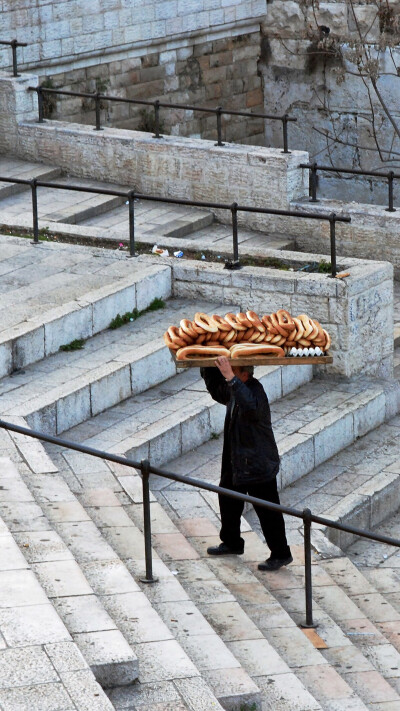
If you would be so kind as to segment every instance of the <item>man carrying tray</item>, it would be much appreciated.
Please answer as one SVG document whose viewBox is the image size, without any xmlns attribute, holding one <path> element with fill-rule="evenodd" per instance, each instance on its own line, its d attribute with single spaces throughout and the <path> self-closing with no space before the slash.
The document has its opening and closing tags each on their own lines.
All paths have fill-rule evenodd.
<svg viewBox="0 0 400 711">
<path fill-rule="evenodd" d="M 212 398 L 218 402 L 227 406 L 225 421 L 220 486 L 268 501 L 279 504 L 276 477 L 279 470 L 279 455 L 271 425 L 270 410 L 267 396 L 261 383 L 253 377 L 253 366 L 231 366 L 228 357 L 221 356 L 215 360 L 217 368 L 200 368 L 201 375 Z M 283 516 L 280 512 L 261 507 L 255 506 L 264 536 L 271 553 L 269 558 L 258 566 L 259 570 L 268 571 L 277 570 L 293 561 L 290 549 L 287 543 Z M 242 554 L 244 550 L 244 540 L 240 534 L 240 521 L 245 502 L 219 494 L 219 503 L 221 516 L 220 545 L 207 548 L 208 555 Z"/>
</svg>

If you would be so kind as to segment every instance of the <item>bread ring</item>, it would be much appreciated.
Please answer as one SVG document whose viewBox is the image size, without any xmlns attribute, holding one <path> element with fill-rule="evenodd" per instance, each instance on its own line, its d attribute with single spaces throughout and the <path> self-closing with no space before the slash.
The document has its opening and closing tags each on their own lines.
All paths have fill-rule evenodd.
<svg viewBox="0 0 400 711">
<path fill-rule="evenodd" d="M 293 318 L 292 317 L 289 313 L 289 312 L 283 309 L 279 309 L 276 313 L 276 315 L 278 319 L 279 325 L 286 330 L 289 331 L 293 330 L 294 324 Z"/>
<path fill-rule="evenodd" d="M 316 335 L 313 339 L 314 343 L 316 340 L 323 339 L 324 337 L 324 335 L 322 327 L 320 323 L 314 318 L 313 321 L 315 328 L 317 328 L 318 332 L 317 337 Z"/>
<path fill-rule="evenodd" d="M 255 333 L 257 333 L 256 329 L 252 327 L 253 328 L 246 329 L 246 332 L 245 330 L 243 340 L 248 341 L 249 341 L 254 334 Z"/>
<path fill-rule="evenodd" d="M 235 339 L 238 343 L 245 340 L 246 331 L 236 331 L 235 334 Z"/>
<path fill-rule="evenodd" d="M 311 319 L 309 319 L 310 323 L 313 327 L 313 330 L 308 337 L 309 339 L 309 340 L 313 341 L 318 335 L 318 329 L 313 320 Z"/>
<path fill-rule="evenodd" d="M 328 332 L 324 329 L 323 332 L 325 334 L 326 340 L 326 344 L 324 350 L 327 351 L 328 351 L 331 345 L 331 338 Z"/>
<path fill-rule="evenodd" d="M 244 331 L 246 330 L 246 326 L 242 325 L 237 319 L 236 315 L 232 313 L 228 313 L 225 315 L 225 319 L 230 326 L 230 327 L 236 331 Z"/>
<path fill-rule="evenodd" d="M 241 346 L 237 347 L 233 346 L 230 350 L 231 357 L 232 359 L 245 357 L 251 357 L 259 355 L 262 356 L 267 356 L 284 357 L 285 354 L 283 349 L 277 346 L 274 346 L 262 344 L 250 344 L 247 346 Z"/>
<path fill-rule="evenodd" d="M 195 339 L 197 335 L 197 333 L 194 328 L 193 329 L 192 322 L 188 319 L 182 319 L 180 322 L 180 328 L 188 335 Z"/>
<path fill-rule="evenodd" d="M 310 347 L 312 343 L 309 339 L 303 338 L 300 339 L 296 342 L 304 347 Z"/>
<path fill-rule="evenodd" d="M 199 345 L 203 344 L 206 338 L 206 333 L 201 333 L 203 334 L 198 334 L 195 344 L 198 345 Z"/>
<path fill-rule="evenodd" d="M 309 317 L 305 314 L 302 314 L 298 316 L 298 318 L 301 322 L 304 328 L 304 331 L 303 338 L 308 339 L 310 334 L 313 332 L 314 328 L 313 324 L 310 323 L 310 321 Z"/>
<path fill-rule="evenodd" d="M 278 319 L 277 314 L 273 313 L 270 316 L 272 325 L 277 331 L 280 335 L 286 338 L 288 331 L 279 324 L 279 320 Z"/>
<path fill-rule="evenodd" d="M 251 328 L 252 327 L 252 323 L 251 322 L 247 317 L 245 313 L 237 313 L 236 316 L 238 322 L 243 325 L 247 328 Z"/>
<path fill-rule="evenodd" d="M 164 342 L 169 349 L 175 351 L 179 349 L 181 347 L 180 346 L 173 342 L 170 337 L 168 333 L 168 331 L 166 331 L 163 336 L 164 340 Z"/>
<path fill-rule="evenodd" d="M 294 317 L 296 318 L 293 319 L 296 326 L 297 332 L 294 338 L 295 341 L 298 341 L 303 337 L 304 333 L 304 328 L 301 322 L 298 318 Z"/>
<path fill-rule="evenodd" d="M 187 360 L 191 358 L 213 357 L 217 358 L 221 356 L 229 357 L 230 353 L 228 349 L 220 346 L 200 346 L 192 345 L 179 349 L 176 353 L 176 360 Z"/>
<path fill-rule="evenodd" d="M 213 314 L 212 319 L 213 317 L 213 319 L 217 325 L 219 330 L 224 332 L 228 332 L 231 330 L 231 326 L 227 323 L 223 317 L 219 316 L 220 315 Z"/>
<path fill-rule="evenodd" d="M 192 324 L 193 329 L 194 329 L 197 334 L 206 334 L 207 332 L 207 330 L 202 328 L 203 327 L 198 326 L 198 324 L 193 321 Z"/>
<path fill-rule="evenodd" d="M 272 326 L 271 317 L 267 314 L 262 317 L 262 322 L 268 332 L 276 336 L 278 332 L 276 328 L 274 328 L 273 324 Z"/>
<path fill-rule="evenodd" d="M 193 342 L 197 339 L 195 338 L 193 338 L 186 333 L 184 331 L 182 328 L 179 328 L 178 333 L 179 337 L 183 340 L 189 345 L 193 344 Z M 197 333 L 196 336 L 197 337 Z"/>
<path fill-rule="evenodd" d="M 253 311 L 247 311 L 246 314 L 247 319 L 251 322 L 252 326 L 256 328 L 261 333 L 265 332 L 265 327 L 264 325 L 257 314 Z"/>
<path fill-rule="evenodd" d="M 194 317 L 194 321 L 197 325 L 203 329 L 208 332 L 215 333 L 218 331 L 218 326 L 211 316 L 201 312 L 197 312 Z"/>
<path fill-rule="evenodd" d="M 222 341 L 223 344 L 233 342 L 236 338 L 236 332 L 233 328 L 229 333 L 226 334 Z"/>
<path fill-rule="evenodd" d="M 180 347 L 183 347 L 187 345 L 186 341 L 181 338 L 179 334 L 179 329 L 175 326 L 170 326 L 167 331 L 168 334 L 172 342 L 173 342 Z"/>
<path fill-rule="evenodd" d="M 260 343 L 264 342 L 265 334 L 266 333 L 258 333 L 257 338 L 252 341 L 256 343 Z"/>
</svg>

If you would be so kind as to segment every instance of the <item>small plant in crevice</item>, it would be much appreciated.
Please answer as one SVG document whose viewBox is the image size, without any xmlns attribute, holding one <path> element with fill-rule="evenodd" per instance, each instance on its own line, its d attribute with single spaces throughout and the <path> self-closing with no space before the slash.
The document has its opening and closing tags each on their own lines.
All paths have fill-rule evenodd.
<svg viewBox="0 0 400 711">
<path fill-rule="evenodd" d="M 76 339 L 70 342 L 71 343 L 61 345 L 59 349 L 61 351 L 65 351 L 67 352 L 72 351 L 79 350 L 84 348 L 85 340 L 86 339 Z"/>
<path fill-rule="evenodd" d="M 220 436 L 220 434 L 216 432 L 212 431 L 214 432 L 211 432 L 210 439 L 213 440 L 218 440 Z"/>
<path fill-rule="evenodd" d="M 130 322 L 137 320 L 138 318 L 146 313 L 164 308 L 165 306 L 165 301 L 160 298 L 155 298 L 148 307 L 142 310 L 135 309 L 131 312 L 127 312 L 123 314 L 117 314 L 115 318 L 113 318 L 109 325 L 109 329 L 116 329 Z"/>
<path fill-rule="evenodd" d="M 319 262 L 318 266 L 318 270 L 317 268 L 318 273 L 330 273 L 332 269 L 332 267 L 331 263 L 323 259 Z"/>
<path fill-rule="evenodd" d="M 155 121 L 155 114 L 154 110 L 150 109 L 143 109 L 139 111 L 140 118 L 137 126 L 137 130 L 140 131 L 154 133 L 156 128 Z M 164 122 L 161 118 L 159 121 L 159 132 L 162 133 L 165 127 Z"/>
</svg>

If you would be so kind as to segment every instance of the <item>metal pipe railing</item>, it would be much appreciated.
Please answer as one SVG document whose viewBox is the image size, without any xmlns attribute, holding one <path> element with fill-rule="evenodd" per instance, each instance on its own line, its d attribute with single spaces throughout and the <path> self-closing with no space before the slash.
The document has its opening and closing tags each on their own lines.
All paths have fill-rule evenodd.
<svg viewBox="0 0 400 711">
<path fill-rule="evenodd" d="M 215 108 L 195 106 L 188 104 L 166 103 L 158 100 L 153 101 L 138 99 L 130 99 L 113 95 L 107 95 L 96 92 L 77 92 L 38 86 L 36 87 L 29 87 L 29 90 L 37 92 L 38 96 L 43 95 L 43 93 L 93 99 L 95 102 L 95 109 L 96 121 L 95 130 L 101 130 L 101 118 L 100 113 L 101 101 L 105 101 L 125 103 L 135 105 L 151 106 L 154 110 L 154 121 L 155 129 L 153 137 L 159 139 L 164 138 L 160 134 L 160 109 L 180 109 L 214 114 L 216 116 L 217 130 L 217 141 L 216 146 L 222 147 L 225 145 L 222 141 L 222 115 L 241 116 L 249 118 L 261 118 L 265 120 L 272 120 L 281 121 L 282 125 L 283 143 L 283 153 L 290 153 L 288 145 L 288 124 L 291 122 L 297 122 L 297 118 L 291 117 L 287 114 L 281 116 L 262 113 L 257 113 L 232 110 L 226 109 L 220 106 Z M 43 107 L 43 103 L 41 108 L 39 105 L 39 123 L 44 122 Z"/>
<path fill-rule="evenodd" d="M 149 476 L 153 474 L 201 489 L 213 492 L 248 503 L 302 519 L 304 527 L 305 575 L 305 596 L 306 618 L 304 627 L 315 627 L 312 611 L 312 566 L 311 543 L 311 528 L 313 522 L 319 524 L 378 542 L 389 544 L 400 548 L 400 540 L 355 527 L 312 514 L 311 510 L 306 507 L 303 511 L 267 501 L 206 482 L 151 466 L 149 460 L 136 461 L 127 459 L 123 456 L 114 454 L 21 426 L 0 419 L 0 428 L 73 450 L 108 461 L 140 470 L 142 477 L 145 562 L 145 576 L 142 581 L 148 583 L 154 583 L 158 580 L 153 577 L 152 562 L 151 529 L 151 518 Z"/>
<path fill-rule="evenodd" d="M 12 56 L 13 76 L 16 77 L 21 76 L 18 74 L 17 53 L 17 47 L 24 47 L 28 46 L 27 43 L 18 42 L 17 38 L 12 40 L 10 41 L 0 41 L 0 45 L 10 46 L 12 50 Z"/>
<path fill-rule="evenodd" d="M 131 257 L 135 257 L 135 221 L 134 200 L 137 199 L 203 208 L 229 210 L 232 216 L 233 260 L 228 260 L 224 267 L 228 269 L 236 269 L 240 268 L 238 240 L 238 212 L 267 214 L 297 218 L 330 221 L 331 276 L 335 277 L 337 272 L 336 257 L 336 222 L 351 223 L 351 217 L 339 216 L 334 213 L 328 215 L 324 213 L 312 213 L 298 210 L 294 211 L 255 207 L 239 205 L 235 202 L 231 204 L 202 201 L 197 201 L 174 198 L 161 197 L 138 193 L 132 190 L 127 191 L 121 191 L 103 188 L 94 188 L 65 183 L 54 183 L 46 181 L 11 178 L 0 176 L 0 181 L 4 182 L 29 185 L 32 192 L 32 205 L 34 244 L 39 242 L 37 188 L 42 187 L 116 196 L 123 198 L 129 203 L 129 248 Z"/>
<path fill-rule="evenodd" d="M 352 169 L 328 166 L 318 165 L 316 161 L 309 164 L 300 164 L 299 168 L 310 170 L 310 202 L 319 202 L 317 195 L 317 189 L 318 185 L 317 174 L 318 171 L 327 172 L 340 173 L 352 175 L 360 175 L 364 176 L 385 178 L 388 182 L 388 207 L 384 209 L 389 212 L 395 212 L 397 208 L 394 208 L 394 188 L 393 184 L 395 179 L 400 179 L 400 174 L 395 174 L 393 170 L 384 173 L 377 171 L 367 171 L 359 169 Z"/>
</svg>

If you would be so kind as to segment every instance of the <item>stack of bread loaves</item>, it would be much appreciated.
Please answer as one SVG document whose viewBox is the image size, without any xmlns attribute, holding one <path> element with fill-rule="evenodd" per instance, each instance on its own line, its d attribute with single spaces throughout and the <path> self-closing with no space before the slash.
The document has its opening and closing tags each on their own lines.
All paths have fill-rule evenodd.
<svg viewBox="0 0 400 711">
<path fill-rule="evenodd" d="M 196 313 L 193 320 L 182 319 L 179 326 L 170 326 L 164 335 L 165 344 L 176 353 L 177 360 L 224 355 L 231 358 L 240 358 L 257 355 L 286 356 L 295 348 L 296 352 L 301 348 L 316 349 L 321 353 L 328 351 L 331 344 L 330 336 L 317 321 L 304 314 L 294 318 L 285 310 L 281 309 L 274 313 L 260 317 L 253 311 L 238 314 L 228 313 L 223 317 L 218 315 L 210 316 L 200 312 Z"/>
</svg>

